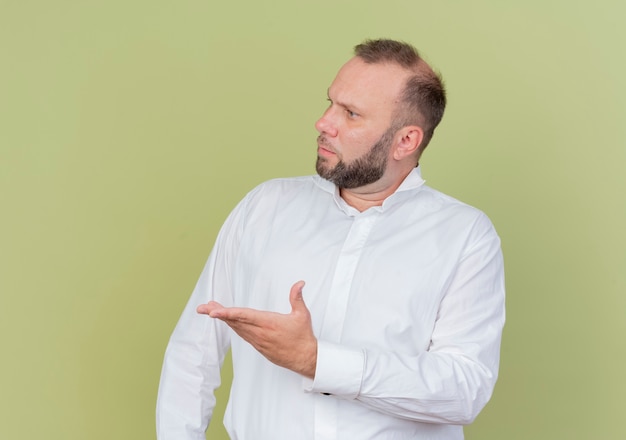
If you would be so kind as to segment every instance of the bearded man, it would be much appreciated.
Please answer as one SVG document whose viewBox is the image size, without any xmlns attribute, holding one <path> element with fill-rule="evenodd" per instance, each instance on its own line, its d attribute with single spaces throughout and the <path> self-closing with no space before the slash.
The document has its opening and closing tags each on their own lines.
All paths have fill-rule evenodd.
<svg viewBox="0 0 626 440">
<path fill-rule="evenodd" d="M 480 211 L 426 186 L 420 172 L 419 160 L 444 113 L 446 98 L 441 80 L 411 45 L 391 40 L 369 40 L 355 47 L 355 55 L 341 68 L 328 90 L 329 107 L 315 125 L 318 130 L 316 176 L 277 179 L 259 185 L 238 204 L 223 226 L 202 275 L 172 335 L 165 356 L 157 405 L 157 434 L 161 440 L 203 439 L 215 404 L 214 390 L 220 385 L 220 368 L 227 350 L 231 348 L 234 375 L 224 423 L 232 440 L 424 439 L 463 439 L 463 425 L 471 423 L 489 400 L 497 378 L 501 336 L 504 323 L 504 277 L 500 241 L 489 219 Z"/>
</svg>

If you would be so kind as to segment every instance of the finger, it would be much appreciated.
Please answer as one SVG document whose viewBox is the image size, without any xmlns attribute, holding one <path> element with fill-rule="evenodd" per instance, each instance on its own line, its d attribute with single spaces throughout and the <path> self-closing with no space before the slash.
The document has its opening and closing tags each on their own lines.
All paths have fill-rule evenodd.
<svg viewBox="0 0 626 440">
<path fill-rule="evenodd" d="M 258 327 L 266 325 L 267 322 L 273 320 L 275 314 L 270 312 L 263 312 L 255 309 L 231 307 L 229 308 L 222 307 L 212 310 L 210 315 L 211 317 L 220 319 L 228 323 L 239 323 L 243 325 L 257 326 Z"/>
<path fill-rule="evenodd" d="M 302 292 L 305 282 L 301 280 L 295 283 L 291 288 L 289 298 L 290 303 L 293 311 L 300 310 L 304 308 L 306 311 L 306 306 L 304 302 Z"/>
<path fill-rule="evenodd" d="M 215 310 L 224 309 L 224 308 L 220 303 L 213 301 L 211 301 L 206 304 L 202 304 L 197 307 L 196 311 L 200 314 L 205 314 L 211 316 L 211 313 L 215 311 Z"/>
</svg>

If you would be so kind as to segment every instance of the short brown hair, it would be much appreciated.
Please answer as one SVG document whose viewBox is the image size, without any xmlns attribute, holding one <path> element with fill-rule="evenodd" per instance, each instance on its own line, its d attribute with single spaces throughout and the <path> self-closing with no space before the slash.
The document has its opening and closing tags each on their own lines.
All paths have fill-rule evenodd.
<svg viewBox="0 0 626 440">
<path fill-rule="evenodd" d="M 419 125 L 424 131 L 424 137 L 419 147 L 421 152 L 426 147 L 433 135 L 435 129 L 443 117 L 446 104 L 446 95 L 442 79 L 420 56 L 417 50 L 410 44 L 389 39 L 365 40 L 354 48 L 354 54 L 367 63 L 373 64 L 380 63 L 395 63 L 414 73 L 407 81 L 402 94 L 401 102 L 394 114 L 395 124 L 400 126 L 413 125 Z"/>
</svg>

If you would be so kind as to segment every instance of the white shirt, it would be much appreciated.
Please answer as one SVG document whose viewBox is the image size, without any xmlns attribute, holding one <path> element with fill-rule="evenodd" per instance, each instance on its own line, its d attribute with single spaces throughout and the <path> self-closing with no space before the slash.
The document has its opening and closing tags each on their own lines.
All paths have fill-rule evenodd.
<svg viewBox="0 0 626 440">
<path fill-rule="evenodd" d="M 274 440 L 463 439 L 462 425 L 470 423 L 490 398 L 497 376 L 501 334 L 504 321 L 504 275 L 499 239 L 489 219 L 478 210 L 425 186 L 417 168 L 407 177 L 398 190 L 379 205 L 361 213 L 346 204 L 333 184 L 316 176 L 272 180 L 257 187 L 245 197 L 226 220 L 197 285 L 173 333 L 166 351 L 157 402 L 157 435 L 160 440 L 204 439 L 215 401 L 213 391 L 220 384 L 219 368 L 230 345 L 232 352 L 234 377 L 224 423 L 232 440 Z M 314 332 L 319 341 L 315 380 L 311 380 L 269 362 L 219 320 L 195 313 L 196 306 L 214 299 L 224 305 L 290 313 L 289 288 L 298 280 L 307 281 L 302 295 L 312 317 Z"/>
</svg>

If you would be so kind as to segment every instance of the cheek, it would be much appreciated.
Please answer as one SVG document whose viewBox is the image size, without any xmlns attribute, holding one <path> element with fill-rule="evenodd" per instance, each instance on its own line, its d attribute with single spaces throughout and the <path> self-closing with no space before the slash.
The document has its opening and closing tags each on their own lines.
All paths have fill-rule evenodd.
<svg viewBox="0 0 626 440">
<path fill-rule="evenodd" d="M 340 139 L 340 144 L 338 147 L 338 156 L 343 159 L 350 161 L 361 156 L 368 151 L 377 140 L 375 137 L 370 134 L 360 131 L 353 130 L 343 134 L 343 135 Z"/>
</svg>

